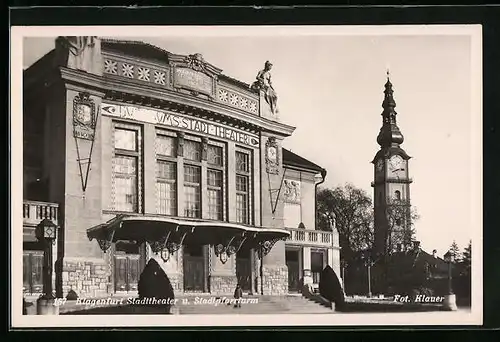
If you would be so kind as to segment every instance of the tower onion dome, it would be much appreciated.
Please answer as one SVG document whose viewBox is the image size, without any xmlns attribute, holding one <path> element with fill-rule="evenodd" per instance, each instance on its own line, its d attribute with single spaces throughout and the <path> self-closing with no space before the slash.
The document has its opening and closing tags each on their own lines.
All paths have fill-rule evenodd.
<svg viewBox="0 0 500 342">
<path fill-rule="evenodd" d="M 397 147 L 404 142 L 404 138 L 396 123 L 396 116 L 397 114 L 395 110 L 396 103 L 393 97 L 393 93 L 392 84 L 389 78 L 389 71 L 388 74 L 384 92 L 385 96 L 382 104 L 383 110 L 382 114 L 383 120 L 383 124 L 380 130 L 377 140 L 378 144 L 382 147 Z"/>
</svg>

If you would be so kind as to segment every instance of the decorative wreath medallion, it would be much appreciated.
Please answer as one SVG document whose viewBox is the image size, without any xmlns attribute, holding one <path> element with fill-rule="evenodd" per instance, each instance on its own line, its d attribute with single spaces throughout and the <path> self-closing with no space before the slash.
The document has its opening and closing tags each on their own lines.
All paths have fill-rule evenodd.
<svg viewBox="0 0 500 342">
<path fill-rule="evenodd" d="M 271 174 L 278 174 L 279 172 L 279 148 L 276 140 L 274 137 L 270 137 L 266 142 L 265 147 L 265 153 L 266 171 Z"/>
<path fill-rule="evenodd" d="M 81 92 L 75 97 L 73 101 L 73 133 L 74 137 L 87 140 L 94 140 L 95 131 L 96 123 L 96 107 L 94 101 L 90 98 L 90 94 L 85 92 Z"/>
</svg>

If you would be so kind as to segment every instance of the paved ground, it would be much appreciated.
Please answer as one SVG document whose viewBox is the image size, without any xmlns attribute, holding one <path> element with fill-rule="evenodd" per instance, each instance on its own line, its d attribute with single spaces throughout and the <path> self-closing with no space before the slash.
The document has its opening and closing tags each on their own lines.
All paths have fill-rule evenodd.
<svg viewBox="0 0 500 342">
<path fill-rule="evenodd" d="M 395 302 L 390 300 L 362 299 L 347 298 L 346 308 L 340 312 L 331 309 L 309 300 L 299 295 L 281 296 L 247 296 L 243 298 L 253 300 L 243 304 L 238 309 L 234 305 L 221 302 L 232 297 L 218 297 L 211 295 L 185 295 L 176 297 L 178 305 L 174 306 L 174 314 L 188 315 L 201 314 L 307 314 L 321 314 L 393 312 L 409 312 L 442 311 L 442 306 L 433 304 L 406 304 Z M 127 297 L 113 296 L 114 299 L 124 298 L 123 305 L 117 305 L 104 304 L 98 305 L 86 305 L 69 300 L 60 307 L 60 315 L 114 315 L 119 314 L 123 315 L 152 314 L 169 314 L 169 309 L 165 307 L 158 307 L 139 305 L 126 305 Z M 36 314 L 36 302 L 28 308 L 28 314 L 32 315 Z M 470 307 L 459 307 L 459 311 L 463 312 L 470 311 Z"/>
</svg>

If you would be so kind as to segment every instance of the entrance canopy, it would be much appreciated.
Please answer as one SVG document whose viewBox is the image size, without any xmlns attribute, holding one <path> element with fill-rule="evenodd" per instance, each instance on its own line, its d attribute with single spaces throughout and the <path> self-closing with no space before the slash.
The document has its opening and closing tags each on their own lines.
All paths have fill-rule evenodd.
<svg viewBox="0 0 500 342">
<path fill-rule="evenodd" d="M 96 239 L 103 251 L 107 251 L 115 241 L 133 241 L 137 243 L 148 242 L 155 254 L 166 250 L 171 254 L 178 250 L 183 244 L 193 243 L 214 245 L 216 255 L 229 256 L 237 252 L 242 248 L 254 248 L 258 250 L 260 258 L 269 252 L 277 241 L 286 239 L 290 234 L 286 229 L 257 227 L 224 222 L 178 218 L 170 218 L 162 216 L 146 215 L 118 215 L 106 223 L 87 229 L 87 235 L 90 240 Z"/>
</svg>

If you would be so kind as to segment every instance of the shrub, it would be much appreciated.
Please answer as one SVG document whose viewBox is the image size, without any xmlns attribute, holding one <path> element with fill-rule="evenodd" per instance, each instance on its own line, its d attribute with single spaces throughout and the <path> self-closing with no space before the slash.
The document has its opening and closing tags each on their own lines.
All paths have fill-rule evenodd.
<svg viewBox="0 0 500 342">
<path fill-rule="evenodd" d="M 319 291 L 322 297 L 323 297 L 334 303 L 337 309 L 342 310 L 345 305 L 345 300 L 344 295 L 341 284 L 337 276 L 334 271 L 331 267 L 327 265 L 320 274 Z"/>
</svg>

